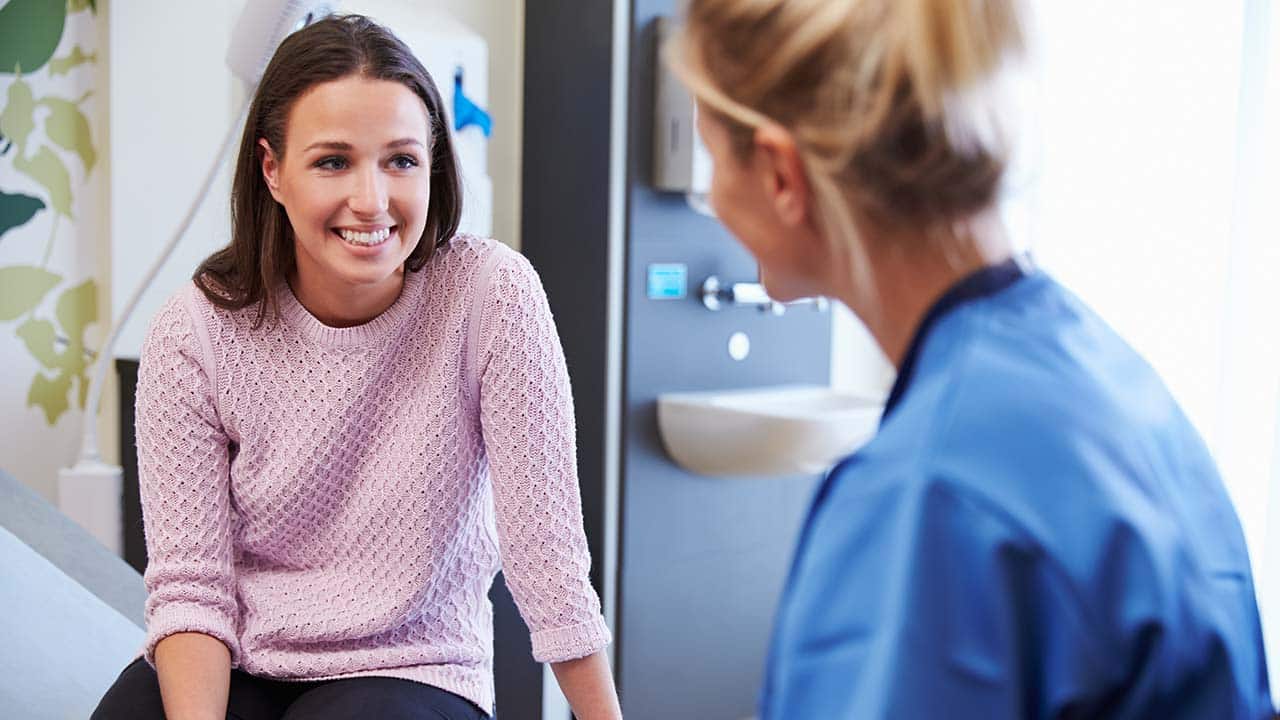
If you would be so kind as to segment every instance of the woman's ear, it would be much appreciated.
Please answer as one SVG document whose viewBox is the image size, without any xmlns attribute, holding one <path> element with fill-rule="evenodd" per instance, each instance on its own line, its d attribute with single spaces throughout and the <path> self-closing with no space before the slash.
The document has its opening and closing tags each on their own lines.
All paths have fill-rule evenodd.
<svg viewBox="0 0 1280 720">
<path fill-rule="evenodd" d="M 763 182 L 765 193 L 780 220 L 788 227 L 801 227 L 809 222 L 811 198 L 809 185 L 799 151 L 792 135 L 779 125 L 769 123 L 757 128 L 754 135 L 755 163 L 759 178 Z"/>
<path fill-rule="evenodd" d="M 260 138 L 258 142 L 262 173 L 267 186 L 273 197 L 278 203 L 282 202 L 279 190 L 279 181 L 280 165 L 279 160 L 265 138 Z"/>
</svg>

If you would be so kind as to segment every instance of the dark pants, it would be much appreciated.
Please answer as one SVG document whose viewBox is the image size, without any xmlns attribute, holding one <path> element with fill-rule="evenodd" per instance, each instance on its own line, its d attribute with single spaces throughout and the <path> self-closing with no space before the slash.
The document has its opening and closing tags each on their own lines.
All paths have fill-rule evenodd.
<svg viewBox="0 0 1280 720">
<path fill-rule="evenodd" d="M 373 718 L 381 720 L 485 720 L 489 716 L 471 702 L 445 690 L 403 679 L 378 677 L 364 677 L 324 681 L 287 682 L 260 678 L 233 669 L 231 673 L 227 720 L 351 720 Z M 127 667 L 103 697 L 90 720 L 165 720 L 157 675 L 152 667 L 140 657 Z"/>
</svg>

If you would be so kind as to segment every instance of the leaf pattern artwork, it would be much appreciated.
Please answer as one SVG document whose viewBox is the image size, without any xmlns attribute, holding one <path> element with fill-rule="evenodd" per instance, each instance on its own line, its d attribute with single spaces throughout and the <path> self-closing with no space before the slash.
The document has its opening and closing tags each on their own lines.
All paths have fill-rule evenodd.
<svg viewBox="0 0 1280 720">
<path fill-rule="evenodd" d="M 47 423 L 51 426 L 55 425 L 57 421 L 70 407 L 67 397 L 71 387 L 71 378 L 66 375 L 59 375 L 49 378 L 42 374 L 37 374 L 33 381 L 27 397 L 28 407 L 38 407 L 44 411 Z"/>
<path fill-rule="evenodd" d="M 9 230 L 23 225 L 34 217 L 38 212 L 47 206 L 41 199 L 23 194 L 12 194 L 0 191 L 0 239 Z"/>
<path fill-rule="evenodd" d="M 28 159 L 20 154 L 14 159 L 13 164 L 15 168 L 41 185 L 48 192 L 53 209 L 66 218 L 72 218 L 71 201 L 71 177 L 61 159 L 46 146 L 42 146 L 33 158 Z"/>
<path fill-rule="evenodd" d="M 53 59 L 48 64 L 51 76 L 55 77 L 68 74 L 75 68 L 85 64 L 93 63 L 97 63 L 97 53 L 85 53 L 77 44 L 67 57 Z"/>
<path fill-rule="evenodd" d="M 85 334 L 89 325 L 97 321 L 96 283 L 91 279 L 65 291 L 58 297 L 55 313 L 57 325 L 45 319 L 30 318 L 18 327 L 16 334 L 43 369 L 32 381 L 28 394 L 28 405 L 42 409 L 49 424 L 53 425 L 71 405 L 68 396 L 73 387 L 77 390 L 75 404 L 81 408 L 85 407 L 89 382 L 88 373 L 94 356 L 85 346 Z"/>
<path fill-rule="evenodd" d="M 68 0 L 68 12 L 73 14 L 87 9 L 96 15 L 96 0 Z"/>
<path fill-rule="evenodd" d="M 53 58 L 67 26 L 66 16 L 87 10 L 96 14 L 96 0 L 0 0 L 0 74 L 13 76 L 0 100 L 0 169 L 15 180 L 20 175 L 34 183 L 33 191 L 0 190 L 0 236 L 7 244 L 33 237 L 31 222 L 46 210 L 52 220 L 51 231 L 37 231 L 47 239 L 42 265 L 24 264 L 0 267 L 0 323 L 10 323 L 21 349 L 39 366 L 27 389 L 27 407 L 37 409 L 51 428 L 72 407 L 85 407 L 94 352 L 85 345 L 89 326 L 98 321 L 97 282 L 92 278 L 77 281 L 48 265 L 60 218 L 73 219 L 75 192 L 97 165 L 98 153 L 93 141 L 93 127 L 83 105 L 92 95 L 87 92 L 75 99 L 60 96 L 52 79 L 70 75 L 76 68 L 98 61 L 93 48 L 76 45 L 63 57 Z M 71 173 L 78 167 L 84 175 Z"/>
<path fill-rule="evenodd" d="M 45 65 L 52 56 L 63 34 L 68 7 L 57 0 L 12 0 L 0 8 L 0 73 L 33 73 Z"/>
<path fill-rule="evenodd" d="M 44 121 L 45 134 L 59 147 L 77 154 L 88 173 L 96 163 L 96 151 L 93 146 L 88 120 L 74 103 L 63 99 L 50 97 L 35 100 L 28 82 L 19 77 L 9 86 L 8 101 L 0 116 L 0 132 L 15 145 L 17 150 L 13 159 L 14 168 L 41 185 L 48 194 L 51 207 L 63 217 L 72 218 L 71 177 L 64 163 L 48 146 L 41 145 L 34 153 L 29 152 L 28 146 L 35 127 L 36 108 L 41 106 L 49 109 Z"/>
<path fill-rule="evenodd" d="M 34 310 L 48 293 L 61 281 L 61 277 L 42 268 L 31 266 L 0 267 L 0 322 L 12 321 Z"/>
<path fill-rule="evenodd" d="M 89 279 L 64 292 L 59 298 L 55 310 L 58 325 L 66 334 L 68 345 L 64 352 L 65 360 L 58 366 L 75 379 L 78 393 L 77 404 L 82 410 L 86 403 L 89 381 L 88 371 L 92 365 L 94 353 L 86 348 L 85 334 L 89 325 L 97 322 L 98 316 L 96 281 Z"/>
<path fill-rule="evenodd" d="M 51 110 L 45 121 L 45 130 L 50 139 L 61 148 L 76 153 L 80 159 L 87 173 L 92 169 L 96 161 L 96 153 L 92 144 L 89 122 L 79 109 L 76 103 L 58 98 L 43 98 L 36 104 Z"/>
<path fill-rule="evenodd" d="M 31 133 L 35 128 L 34 118 L 35 112 L 35 100 L 29 84 L 18 78 L 9 86 L 5 107 L 0 112 L 0 133 L 19 148 L 19 153 L 26 144 Z"/>
</svg>

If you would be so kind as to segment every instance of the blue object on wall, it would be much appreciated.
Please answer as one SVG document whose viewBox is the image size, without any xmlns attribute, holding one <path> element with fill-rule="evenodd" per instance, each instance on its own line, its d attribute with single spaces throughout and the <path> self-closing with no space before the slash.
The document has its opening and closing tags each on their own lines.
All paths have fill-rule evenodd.
<svg viewBox="0 0 1280 720">
<path fill-rule="evenodd" d="M 686 297 L 687 281 L 687 265 L 678 263 L 655 263 L 648 266 L 647 294 L 649 299 L 680 299 Z"/>
<path fill-rule="evenodd" d="M 474 125 L 480 127 L 486 137 L 490 137 L 492 129 L 492 120 L 490 115 L 466 96 L 463 90 L 463 73 L 460 67 L 455 73 L 454 104 L 455 131 L 460 131 L 469 126 Z"/>
</svg>

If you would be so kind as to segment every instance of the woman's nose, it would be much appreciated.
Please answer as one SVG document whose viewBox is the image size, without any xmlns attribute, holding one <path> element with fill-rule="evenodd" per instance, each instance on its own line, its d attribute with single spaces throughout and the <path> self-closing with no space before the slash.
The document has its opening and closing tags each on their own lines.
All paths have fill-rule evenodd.
<svg viewBox="0 0 1280 720">
<path fill-rule="evenodd" d="M 387 191 L 384 179 L 376 169 L 370 169 L 355 174 L 348 202 L 350 209 L 354 212 L 361 215 L 378 215 L 387 209 Z"/>
</svg>

